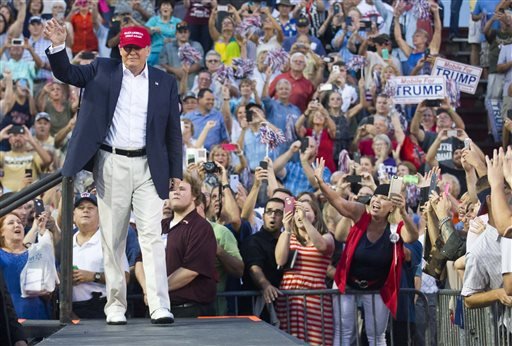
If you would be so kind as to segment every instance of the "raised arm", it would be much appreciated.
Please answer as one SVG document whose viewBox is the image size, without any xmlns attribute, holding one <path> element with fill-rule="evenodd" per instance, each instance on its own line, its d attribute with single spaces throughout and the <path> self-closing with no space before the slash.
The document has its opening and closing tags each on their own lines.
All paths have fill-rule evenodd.
<svg viewBox="0 0 512 346">
<path fill-rule="evenodd" d="M 431 54 L 436 55 L 440 53 L 440 50 L 442 38 L 442 24 L 439 11 L 439 7 L 437 4 L 435 5 L 431 3 L 430 5 L 430 9 L 432 13 L 434 21 L 434 30 L 433 34 L 432 39 L 429 46 Z"/>
<path fill-rule="evenodd" d="M 217 7 L 213 8 L 212 9 L 211 14 L 209 19 L 208 21 L 208 25 L 209 33 L 211 38 L 214 42 L 218 40 L 219 39 L 221 35 L 216 28 L 217 14 L 218 14 L 217 9 Z"/>
<path fill-rule="evenodd" d="M 400 16 L 400 12 L 395 11 L 394 26 L 394 34 L 395 40 L 398 46 L 408 58 L 412 54 L 412 49 L 402 37 L 402 34 L 399 20 Z"/>
<path fill-rule="evenodd" d="M 355 202 L 351 202 L 344 199 L 340 196 L 328 185 L 324 182 L 323 178 L 323 174 L 325 163 L 324 158 L 319 158 L 321 159 L 317 159 L 316 168 L 314 171 L 314 175 L 319 187 L 321 191 L 328 201 L 341 215 L 351 219 L 356 222 L 359 220 L 365 211 L 365 205 L 361 203 Z"/>
<path fill-rule="evenodd" d="M 420 143 L 424 141 L 425 137 L 425 133 L 420 127 L 422 119 L 424 113 L 427 108 L 425 107 L 424 102 L 421 102 L 417 107 L 414 115 L 411 122 L 410 129 L 411 134 L 413 134 L 417 138 Z"/>
</svg>

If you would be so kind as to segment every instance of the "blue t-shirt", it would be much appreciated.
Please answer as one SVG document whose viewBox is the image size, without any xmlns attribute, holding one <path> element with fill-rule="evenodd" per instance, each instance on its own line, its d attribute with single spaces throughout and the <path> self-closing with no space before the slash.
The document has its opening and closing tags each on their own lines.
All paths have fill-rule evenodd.
<svg viewBox="0 0 512 346">
<path fill-rule="evenodd" d="M 159 15 L 151 17 L 145 24 L 148 27 L 159 27 L 161 31 L 158 33 L 154 32 L 151 36 L 151 51 L 150 55 L 148 59 L 148 64 L 152 66 L 158 63 L 159 55 L 165 43 L 165 39 L 171 38 L 175 38 L 176 34 L 176 25 L 183 20 L 173 17 L 167 22 L 162 21 L 161 17 Z"/>
<path fill-rule="evenodd" d="M 38 297 L 21 298 L 20 275 L 28 260 L 28 250 L 21 254 L 13 254 L 0 249 L 0 267 L 2 270 L 7 287 L 12 299 L 13 304 L 18 318 L 29 319 L 50 319 L 49 311 L 50 311 L 49 307 L 45 301 Z"/>
</svg>

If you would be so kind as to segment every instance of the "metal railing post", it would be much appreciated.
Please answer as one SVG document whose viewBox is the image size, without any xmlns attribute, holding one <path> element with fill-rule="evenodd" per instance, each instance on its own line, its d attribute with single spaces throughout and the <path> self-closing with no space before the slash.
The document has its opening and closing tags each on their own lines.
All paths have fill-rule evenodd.
<svg viewBox="0 0 512 346">
<path fill-rule="evenodd" d="M 73 208 L 73 197 L 74 189 L 72 177 L 64 177 L 62 180 L 62 231 L 61 248 L 61 274 L 60 297 L 60 322 L 63 324 L 67 324 L 71 322 L 72 304 L 72 263 L 73 259 L 72 246 L 72 240 L 73 236 L 72 231 L 73 223 L 72 218 Z"/>
</svg>

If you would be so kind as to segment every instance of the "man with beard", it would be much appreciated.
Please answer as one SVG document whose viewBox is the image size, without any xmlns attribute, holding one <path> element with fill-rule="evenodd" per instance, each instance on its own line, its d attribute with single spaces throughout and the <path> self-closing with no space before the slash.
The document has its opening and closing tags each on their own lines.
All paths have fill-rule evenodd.
<svg viewBox="0 0 512 346">
<path fill-rule="evenodd" d="M 215 314 L 216 281 L 217 277 L 215 266 L 217 244 L 212 227 L 207 221 L 197 213 L 195 203 L 201 192 L 201 182 L 185 172 L 184 178 L 169 194 L 171 208 L 174 216 L 162 220 L 162 234 L 166 236 L 166 263 L 171 307 L 175 317 L 193 317 L 211 315 Z M 146 292 L 144 269 L 139 261 L 136 265 L 136 275 L 144 292 Z"/>
<path fill-rule="evenodd" d="M 266 203 L 263 216 L 263 225 L 260 231 L 249 237 L 242 243 L 241 252 L 244 261 L 245 267 L 243 282 L 243 288 L 246 290 L 261 290 L 263 294 L 264 303 L 270 304 L 274 302 L 280 293 L 278 289 L 282 278 L 283 272 L 278 269 L 275 257 L 275 249 L 283 224 L 284 201 L 277 198 L 271 198 Z M 264 311 L 261 317 L 268 322 L 272 322 L 270 316 L 271 311 Z M 245 301 L 242 305 L 242 309 L 246 309 L 250 306 L 250 302 Z"/>
<path fill-rule="evenodd" d="M 51 164 L 52 158 L 50 154 L 45 150 L 41 146 L 33 137 L 26 126 L 9 125 L 0 132 L 0 140 L 8 139 L 11 147 L 11 151 L 5 152 L 0 152 L 0 165 L 3 170 L 3 177 L 0 178 L 3 186 L 7 189 L 14 192 L 18 191 L 35 180 L 40 172 Z M 27 142 L 34 148 L 35 152 L 27 150 Z"/>
</svg>

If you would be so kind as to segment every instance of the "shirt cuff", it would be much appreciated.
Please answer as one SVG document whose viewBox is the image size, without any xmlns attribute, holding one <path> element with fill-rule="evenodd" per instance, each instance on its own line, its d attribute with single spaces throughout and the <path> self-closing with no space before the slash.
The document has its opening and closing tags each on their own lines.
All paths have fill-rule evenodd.
<svg viewBox="0 0 512 346">
<path fill-rule="evenodd" d="M 59 52 L 65 49 L 66 46 L 65 43 L 62 44 L 55 47 L 54 48 L 53 43 L 49 48 L 49 50 L 50 54 L 54 54 Z"/>
</svg>

